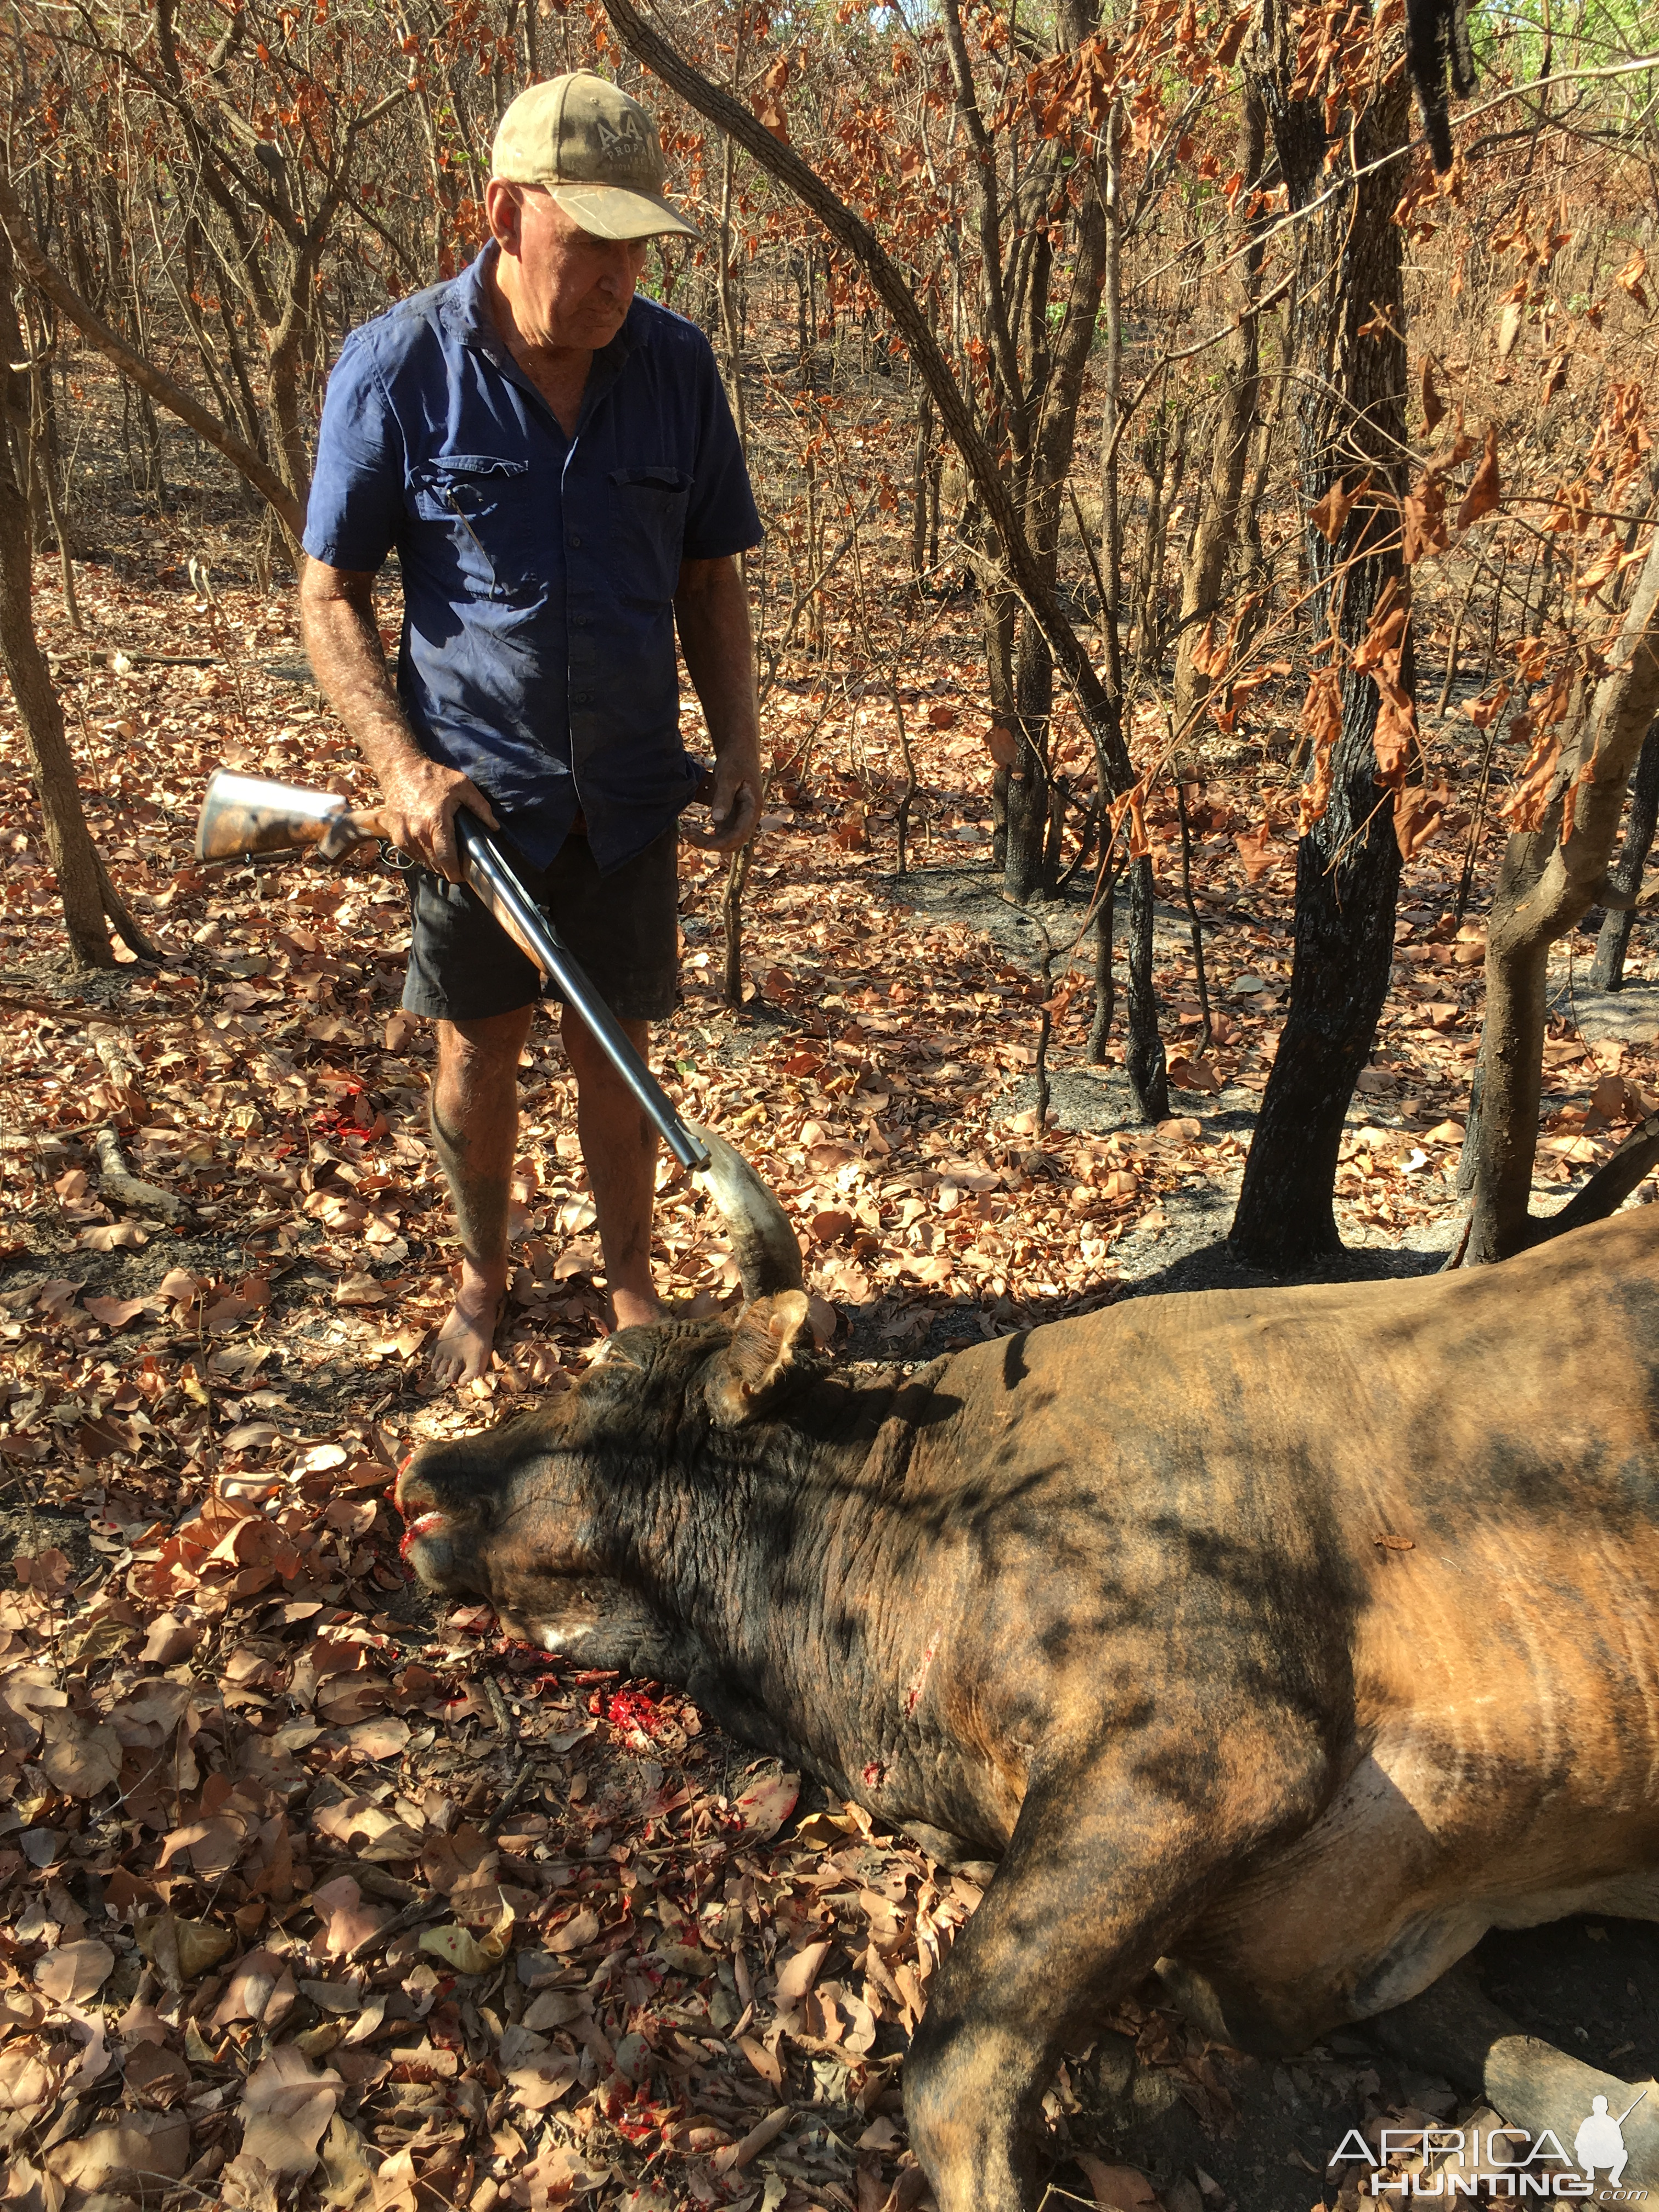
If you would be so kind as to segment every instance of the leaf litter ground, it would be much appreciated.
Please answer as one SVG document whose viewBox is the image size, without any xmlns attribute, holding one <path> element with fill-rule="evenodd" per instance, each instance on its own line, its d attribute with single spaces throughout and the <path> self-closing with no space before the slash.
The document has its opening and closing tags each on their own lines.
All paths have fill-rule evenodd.
<svg viewBox="0 0 1659 2212">
<path fill-rule="evenodd" d="M 566 1387 L 602 1334 L 602 1284 L 561 1054 L 546 1029 L 526 1054 L 512 1317 L 490 1378 L 459 1401 L 424 1393 L 420 1353 L 447 1303 L 453 1247 L 422 1115 L 428 1043 L 398 1007 L 404 908 L 399 886 L 374 871 L 198 870 L 188 854 L 200 790 L 217 763 L 361 790 L 354 764 L 294 672 L 287 607 L 242 592 L 198 602 L 174 573 L 141 592 L 86 572 L 97 653 L 45 624 L 72 708 L 100 844 L 165 955 L 161 966 L 70 981 L 34 821 L 15 804 L 3 824 L 3 1524 L 12 1585 L 0 1601 L 0 2118 L 15 2204 L 443 2206 L 899 2208 L 929 2201 L 905 2142 L 897 2069 L 933 1973 L 981 1888 L 720 1736 L 672 1690 L 574 1671 L 503 1642 L 481 1608 L 431 1616 L 406 1581 L 386 1486 L 410 1446 Z M 1259 757 L 1195 781 L 1196 872 L 1214 1018 L 1207 1051 L 1169 815 L 1151 817 L 1161 890 L 1159 979 L 1177 1086 L 1169 1121 L 1134 1127 L 1119 1069 L 1084 1064 L 1090 998 L 1064 981 L 1079 907 L 1006 908 L 988 871 L 984 757 L 959 665 L 905 702 L 930 732 L 908 878 L 894 877 L 895 764 L 821 689 L 775 694 L 778 726 L 814 733 L 775 792 L 750 894 L 750 1006 L 734 1015 L 718 1002 L 720 877 L 687 856 L 684 1005 L 659 1039 L 659 1061 L 683 1105 L 745 1146 L 800 1227 L 820 1333 L 851 1358 L 914 1358 L 1166 1283 L 1227 1279 L 1219 1249 L 1288 984 L 1291 846 L 1262 839 Z M 1444 2085 L 1400 2080 L 1355 2037 L 1274 2069 L 1208 2046 L 1146 1989 L 1058 2079 L 1047 2106 L 1080 2202 L 1156 2203 L 1146 2163 L 1171 2212 L 1307 2204 L 1343 2128 L 1450 2110 Z M 1339 1209 L 1362 1267 L 1425 1263 L 1442 1235 L 1478 1019 L 1481 925 L 1453 912 L 1455 863 L 1431 847 L 1407 869 L 1395 988 L 1344 1147 Z M 1622 1021 L 1592 1008 L 1564 969 L 1550 1047 L 1542 1181 L 1559 1196 L 1651 1102 L 1655 1076 L 1640 951 Z M 682 1177 L 665 1175 L 659 1216 L 659 1280 L 695 1312 L 725 1310 L 737 1289 L 726 1242 Z M 1604 2021 L 1577 1954 L 1550 1968 L 1587 2056 L 1651 2071 L 1653 2026 L 1634 1984 Z M 1058 947 L 1051 1123 L 1034 1113 L 1041 937 Z M 1504 2002 L 1563 2035 L 1521 1959 Z"/>
</svg>

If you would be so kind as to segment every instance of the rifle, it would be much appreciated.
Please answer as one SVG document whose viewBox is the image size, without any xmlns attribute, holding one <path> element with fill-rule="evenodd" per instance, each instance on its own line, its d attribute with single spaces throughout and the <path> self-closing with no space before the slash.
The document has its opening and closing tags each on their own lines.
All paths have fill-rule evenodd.
<svg viewBox="0 0 1659 2212">
<path fill-rule="evenodd" d="M 708 1171 L 711 1155 L 701 1135 L 682 1120 L 626 1034 L 482 823 L 463 808 L 453 817 L 464 881 L 527 957 L 552 981 L 581 1019 L 680 1164 L 690 1170 Z M 392 852 L 378 811 L 352 811 L 342 794 L 317 792 L 220 769 L 210 779 L 197 825 L 196 857 L 203 862 L 243 858 L 257 854 L 308 850 L 323 861 L 335 861 L 363 843 L 378 842 L 388 860 Z"/>
</svg>

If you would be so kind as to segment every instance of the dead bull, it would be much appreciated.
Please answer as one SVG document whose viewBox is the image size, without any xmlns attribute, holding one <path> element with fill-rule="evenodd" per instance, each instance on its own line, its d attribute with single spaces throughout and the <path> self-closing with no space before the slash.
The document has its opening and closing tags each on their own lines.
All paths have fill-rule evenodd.
<svg viewBox="0 0 1659 2212">
<path fill-rule="evenodd" d="M 1232 2043 L 1280 2052 L 1415 1997 L 1493 1927 L 1523 1926 L 1580 1909 L 1659 1917 L 1659 1220 L 1644 1208 L 1497 1267 L 1407 1282 L 1151 1297 L 971 1348 L 905 1379 L 836 1380 L 809 1356 L 797 1245 L 775 1200 L 727 1155 L 748 1302 L 737 1324 L 677 1322 L 620 1333 L 577 1389 L 527 1419 L 419 1453 L 400 1486 L 416 1568 L 438 1590 L 488 1595 L 509 1630 L 588 1664 L 679 1683 L 727 1728 L 802 1765 L 945 1858 L 997 1856 L 999 1872 L 939 1974 L 905 2066 L 908 2128 L 943 2212 L 1014 2212 L 1040 2199 L 1041 2099 L 1061 2051 L 1089 2042 L 1102 2013 L 1156 1964 L 1190 2013 Z M 1543 2098 L 1555 2125 L 1591 2072 L 1544 2077 L 1494 2033 L 1463 2053 L 1466 2077 L 1502 2045 L 1510 2108 Z"/>
</svg>

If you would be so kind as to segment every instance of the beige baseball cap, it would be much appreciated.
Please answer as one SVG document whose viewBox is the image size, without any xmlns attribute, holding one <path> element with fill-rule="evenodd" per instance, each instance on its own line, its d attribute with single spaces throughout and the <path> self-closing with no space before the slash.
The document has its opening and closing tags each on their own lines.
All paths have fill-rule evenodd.
<svg viewBox="0 0 1659 2212">
<path fill-rule="evenodd" d="M 537 83 L 514 99 L 500 121 L 492 150 L 492 175 L 500 181 L 541 185 L 571 219 L 593 235 L 614 240 L 672 234 L 697 236 L 696 227 L 670 206 L 664 196 L 665 166 L 658 134 L 647 111 L 615 85 L 591 72 L 579 71 Z"/>
</svg>

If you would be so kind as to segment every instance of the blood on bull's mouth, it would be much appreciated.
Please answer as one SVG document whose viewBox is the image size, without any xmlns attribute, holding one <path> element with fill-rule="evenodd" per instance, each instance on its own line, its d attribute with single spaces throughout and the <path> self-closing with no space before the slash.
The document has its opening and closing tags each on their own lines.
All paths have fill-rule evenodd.
<svg viewBox="0 0 1659 2212">
<path fill-rule="evenodd" d="M 443 1527 L 445 1516 L 441 1511 L 433 1510 L 420 1515 L 408 1523 L 399 1547 L 400 1556 L 406 1562 L 409 1559 L 412 1547 L 417 1539 L 434 1535 Z"/>
</svg>

